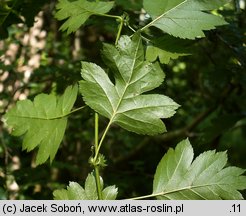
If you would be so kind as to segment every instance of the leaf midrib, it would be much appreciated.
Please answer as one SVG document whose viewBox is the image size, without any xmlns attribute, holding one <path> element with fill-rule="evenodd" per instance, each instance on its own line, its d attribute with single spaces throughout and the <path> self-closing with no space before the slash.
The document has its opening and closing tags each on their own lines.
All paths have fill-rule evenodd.
<svg viewBox="0 0 246 216">
<path fill-rule="evenodd" d="M 156 22 L 166 15 L 172 11 L 176 9 L 188 1 L 189 0 L 184 0 L 183 2 L 177 5 L 164 13 L 157 17 L 148 24 L 143 27 L 140 31 L 142 31 L 147 28 L 151 26 Z"/>
<path fill-rule="evenodd" d="M 10 116 L 14 118 L 22 118 L 27 119 L 42 120 L 56 120 L 64 118 L 67 118 L 67 116 L 69 113 L 66 114 L 61 116 L 60 116 L 48 118 L 43 117 L 39 117 L 25 116 L 11 115 Z"/>
<path fill-rule="evenodd" d="M 218 184 L 220 183 L 209 183 L 211 184 L 206 184 L 186 186 L 186 187 L 176 189 L 168 191 L 164 191 L 157 193 L 153 193 L 153 196 L 164 196 L 168 194 L 175 193 L 187 190 L 190 190 L 198 188 L 206 187 L 210 187 L 215 185 L 220 187 L 222 185 L 229 185 L 225 183 Z"/>
<path fill-rule="evenodd" d="M 82 13 L 90 13 L 89 17 L 90 16 L 94 14 L 94 15 L 99 15 L 103 13 L 99 13 L 94 11 L 90 11 L 89 9 L 86 8 L 79 5 L 78 6 L 81 10 L 84 10 L 85 12 L 81 12 L 81 15 Z M 104 5 L 104 7 L 107 5 Z M 97 7 L 95 7 L 96 9 Z M 93 2 L 92 2 L 93 3 Z M 100 2 L 99 3 L 100 3 Z M 97 5 L 96 5 L 97 6 Z"/>
<path fill-rule="evenodd" d="M 91 16 L 94 15 L 101 15 L 105 13 L 100 13 L 93 11 L 92 11 L 88 9 L 84 6 L 84 7 L 79 4 L 76 4 L 72 6 L 76 7 L 74 8 L 78 7 L 82 10 L 75 14 L 76 16 L 85 15 Z M 68 18 L 64 18 L 64 19 L 68 19 L 71 17 L 66 17 Z M 106 5 L 102 6 L 104 7 L 108 6 Z M 96 9 L 99 7 L 95 7 Z M 74 15 L 73 13 L 70 15 Z M 90 4 L 92 3 L 90 2 L 89 2 Z M 85 14 L 88 13 L 90 14 Z M 88 5 L 87 6 L 88 8 Z"/>
<path fill-rule="evenodd" d="M 181 156 L 177 164 L 177 166 L 176 166 L 174 171 L 171 175 L 171 177 L 168 176 L 169 182 L 168 180 L 169 183 L 175 175 L 180 165 L 184 155 L 185 151 L 185 148 L 182 152 Z M 168 173 L 166 174 L 168 175 Z"/>
<path fill-rule="evenodd" d="M 132 64 L 131 73 L 131 75 L 127 82 L 124 90 L 122 95 L 119 99 L 119 101 L 115 109 L 113 109 L 113 113 L 110 120 L 109 124 L 111 124 L 114 120 L 115 116 L 119 113 L 117 112 L 119 108 L 119 106 L 120 106 L 125 95 L 126 91 L 129 86 L 130 84 L 131 86 L 131 81 L 133 73 L 134 67 L 136 61 L 137 55 L 139 49 L 141 38 L 142 37 L 139 37 L 137 47 L 135 50 L 134 56 L 134 60 Z"/>
</svg>

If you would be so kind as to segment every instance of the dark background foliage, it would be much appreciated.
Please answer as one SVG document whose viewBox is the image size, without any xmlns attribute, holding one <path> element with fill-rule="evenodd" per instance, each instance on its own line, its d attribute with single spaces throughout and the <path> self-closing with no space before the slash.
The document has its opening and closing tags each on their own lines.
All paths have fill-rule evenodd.
<svg viewBox="0 0 246 216">
<path fill-rule="evenodd" d="M 176 115 L 166 121 L 168 132 L 154 137 L 140 136 L 128 132 L 116 126 L 112 127 L 107 137 L 102 151 L 106 156 L 108 165 L 102 173 L 106 185 L 114 184 L 119 187 L 119 198 L 131 197 L 150 193 L 152 189 L 153 174 L 159 161 L 169 147 L 173 147 L 185 137 L 189 137 L 197 155 L 205 150 L 212 149 L 228 152 L 230 165 L 246 168 L 246 108 L 245 31 L 246 23 L 245 9 L 238 6 L 246 2 L 235 0 L 220 12 L 225 18 L 229 24 L 206 33 L 206 38 L 202 38 L 192 42 L 192 55 L 173 60 L 167 65 L 161 65 L 166 74 L 166 80 L 157 91 L 169 96 L 181 105 Z M 8 0 L 0 2 L 0 77 L 0 107 L 1 117 L 18 99 L 31 98 L 42 92 L 47 93 L 54 91 L 60 93 L 70 84 L 75 83 L 80 79 L 81 60 L 91 61 L 103 66 L 100 51 L 103 42 L 114 43 L 117 30 L 117 24 L 115 20 L 93 16 L 86 24 L 75 33 L 68 36 L 59 30 L 61 23 L 54 18 L 55 6 L 56 1 L 52 0 L 41 1 L 23 0 Z M 1 121 L 0 130 L 0 199 L 52 199 L 52 190 L 65 187 L 69 181 L 76 181 L 82 184 L 92 168 L 88 165 L 94 134 L 93 111 L 87 108 L 81 112 L 77 112 L 70 116 L 64 139 L 55 160 L 51 165 L 47 163 L 37 167 L 34 162 L 35 152 L 28 153 L 21 151 L 21 139 L 10 136 L 7 129 Z M 145 23 L 139 19 L 141 15 L 142 1 L 132 0 L 115 0 L 116 4 L 110 14 L 120 15 L 126 12 L 130 18 L 130 25 L 136 29 Z M 104 130 L 107 120 L 100 116 L 100 131 Z M 146 36 L 151 35 L 158 36 L 159 32 L 155 29 L 150 29 Z M 78 96 L 75 107 L 83 105 L 82 97 Z M 124 27 L 123 34 L 132 34 L 130 29 Z"/>
</svg>

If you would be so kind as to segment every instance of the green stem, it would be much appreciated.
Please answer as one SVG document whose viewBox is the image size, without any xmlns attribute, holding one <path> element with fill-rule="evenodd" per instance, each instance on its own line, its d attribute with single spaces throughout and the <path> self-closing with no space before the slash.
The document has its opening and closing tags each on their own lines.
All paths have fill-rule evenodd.
<svg viewBox="0 0 246 216">
<path fill-rule="evenodd" d="M 94 163 L 95 177 L 96 185 L 97 189 L 98 199 L 101 200 L 102 200 L 102 191 L 100 182 L 100 178 L 99 167 L 97 164 L 97 157 L 95 161 L 94 159 Z M 98 133 L 99 121 L 99 117 L 97 113 L 95 113 L 95 145 L 94 143 L 95 148 L 95 152 L 98 152 L 99 151 L 98 146 Z"/>
<path fill-rule="evenodd" d="M 102 190 L 100 182 L 100 178 L 99 167 L 100 165 L 97 164 L 98 157 L 100 149 L 107 133 L 110 127 L 111 123 L 111 120 L 108 124 L 100 140 L 99 145 L 98 142 L 98 115 L 99 114 L 95 113 L 95 155 L 93 159 L 95 174 L 96 185 L 97 189 L 98 199 L 101 200 L 103 199 L 102 194 Z"/>
<path fill-rule="evenodd" d="M 97 151 L 96 152 L 94 157 L 94 161 L 96 161 L 98 157 L 99 152 L 103 142 L 108 131 L 112 123 L 112 119 L 113 119 L 112 117 L 108 124 L 100 140 Z M 107 16 L 116 18 L 120 20 L 120 24 L 118 30 L 115 42 L 115 44 L 116 46 L 118 42 L 121 35 L 122 27 L 123 29 L 124 19 L 122 17 L 118 16 L 107 15 Z"/>
<path fill-rule="evenodd" d="M 95 13 L 94 15 L 107 17 L 117 19 L 123 20 L 121 16 L 111 15 L 107 14 Z"/>
<path fill-rule="evenodd" d="M 98 199 L 101 200 L 103 199 L 102 194 L 102 190 L 100 182 L 100 177 L 99 168 L 100 168 L 97 162 L 98 162 L 98 158 L 100 150 L 100 149 L 108 131 L 112 122 L 111 119 L 109 122 L 98 144 L 98 121 L 99 117 L 97 113 L 95 113 L 95 153 L 93 160 L 95 173 L 95 177 L 97 189 Z M 105 14 L 97 14 L 95 15 L 101 16 L 113 18 L 119 20 L 120 22 L 118 29 L 117 36 L 116 35 L 115 45 L 117 45 L 119 39 L 121 34 L 122 29 L 124 24 L 124 20 L 122 17 L 118 16 L 111 15 Z"/>
<path fill-rule="evenodd" d="M 95 113 L 95 135 L 94 133 L 95 139 L 95 152 L 99 151 L 98 150 L 98 132 L 99 122 L 99 118 L 98 113 Z"/>
<path fill-rule="evenodd" d="M 115 41 L 115 45 L 119 44 L 118 43 L 118 41 L 120 37 L 124 22 L 124 21 L 122 17 L 120 17 L 120 24 L 118 30 L 117 36 Z"/>
<path fill-rule="evenodd" d="M 98 198 L 99 200 L 103 200 L 102 194 L 102 190 L 100 180 L 99 166 L 96 165 L 94 168 L 95 172 L 95 177 L 97 190 Z"/>
<path fill-rule="evenodd" d="M 128 24 L 128 28 L 135 33 L 136 33 L 136 30 Z"/>
<path fill-rule="evenodd" d="M 115 43 L 116 46 L 120 37 L 121 33 L 124 23 L 124 19 L 120 16 L 111 15 L 107 14 L 96 13 L 95 15 L 102 16 L 106 17 L 113 18 L 120 21 L 120 22 L 116 38 Z"/>
<path fill-rule="evenodd" d="M 94 161 L 96 161 L 98 157 L 100 149 L 104 140 L 107 133 L 110 127 L 111 123 L 111 121 L 110 121 L 107 126 L 100 140 L 99 144 L 97 148 L 97 151 L 95 152 Z"/>
</svg>

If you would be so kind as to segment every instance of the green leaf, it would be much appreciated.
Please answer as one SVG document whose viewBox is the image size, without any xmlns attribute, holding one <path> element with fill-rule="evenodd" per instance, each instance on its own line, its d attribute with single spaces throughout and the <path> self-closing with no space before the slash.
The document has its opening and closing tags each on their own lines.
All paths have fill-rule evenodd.
<svg viewBox="0 0 246 216">
<path fill-rule="evenodd" d="M 68 188 L 67 186 L 67 190 L 64 189 L 56 190 L 53 192 L 54 199 L 59 200 L 98 200 L 97 190 L 96 183 L 94 175 L 91 172 L 86 179 L 85 184 L 85 188 L 81 187 L 78 183 L 74 182 L 70 182 Z M 108 186 L 102 191 L 103 199 L 104 200 L 115 200 L 118 192 L 118 189 L 114 186 Z M 101 189 L 103 186 L 103 181 L 101 178 Z"/>
<path fill-rule="evenodd" d="M 159 87 L 164 79 L 164 74 L 158 63 L 153 64 L 144 60 L 144 51 L 140 35 L 136 34 L 131 40 L 128 36 L 122 36 L 116 48 L 114 46 L 106 44 L 104 46 L 103 54 L 105 62 L 111 70 L 115 79 L 115 83 L 114 85 L 102 68 L 92 63 L 82 62 L 82 76 L 84 80 L 80 81 L 80 90 L 87 105 L 102 115 L 110 119 L 109 125 L 115 123 L 127 130 L 132 131 L 136 133 L 154 135 L 166 131 L 165 125 L 160 118 L 168 118 L 175 114 L 175 110 L 180 106 L 168 97 L 160 94 L 141 94 Z"/>
<path fill-rule="evenodd" d="M 230 0 L 173 0 L 165 0 L 167 1 L 160 0 L 156 0 L 153 4 L 153 0 L 143 0 L 144 8 L 152 18 L 152 22 L 147 25 L 147 27 L 154 26 L 171 35 L 182 38 L 194 39 L 197 37 L 204 37 L 203 30 L 210 30 L 216 28 L 214 27 L 226 24 L 225 20 L 221 17 L 210 14 L 206 12 L 220 7 L 229 2 Z"/>
<path fill-rule="evenodd" d="M 121 6 L 126 10 L 141 10 L 141 9 L 143 6 L 143 0 L 115 0 L 116 4 Z"/>
<path fill-rule="evenodd" d="M 243 116 L 238 114 L 226 114 L 217 117 L 211 120 L 211 124 L 209 124 L 209 126 L 203 129 L 201 136 L 199 138 L 199 143 L 204 145 L 205 144 L 211 143 L 214 140 L 221 135 L 224 135 L 228 130 L 232 129 L 239 120 L 243 118 Z"/>
<path fill-rule="evenodd" d="M 36 164 L 43 164 L 50 156 L 50 161 L 52 162 L 63 138 L 67 123 L 67 119 L 66 115 L 69 113 L 72 108 L 77 96 L 78 87 L 76 85 L 67 87 L 64 94 L 60 97 L 54 95 L 40 94 L 35 97 L 33 102 L 29 100 L 18 101 L 15 107 L 11 109 L 5 114 L 4 119 L 7 125 L 12 128 L 12 135 L 17 136 L 24 135 L 23 146 L 22 144 L 24 150 L 30 151 L 37 147 L 39 148 L 36 160 Z"/>
<path fill-rule="evenodd" d="M 53 193 L 54 199 L 57 200 L 86 200 L 85 190 L 77 183 L 75 182 L 71 182 L 70 182 L 68 187 L 67 185 L 67 190 L 65 189 L 55 190 Z"/>
<path fill-rule="evenodd" d="M 117 195 L 118 193 L 118 189 L 114 186 L 109 186 L 105 188 L 102 192 L 103 201 L 104 200 L 116 200 Z"/>
<path fill-rule="evenodd" d="M 160 62 L 163 64 L 168 64 L 171 59 L 176 59 L 181 56 L 191 55 L 191 46 L 193 41 L 176 38 L 169 35 L 165 35 L 165 36 L 155 39 L 151 40 L 152 45 L 147 46 L 146 54 L 146 58 L 147 60 L 152 62 L 158 59 L 159 57 Z"/>
<path fill-rule="evenodd" d="M 56 6 L 57 10 L 58 10 L 55 15 L 55 16 L 58 20 L 62 20 L 66 19 L 65 23 L 59 28 L 64 31 L 67 30 L 68 35 L 72 32 L 75 32 L 79 27 L 85 23 L 88 18 L 92 15 L 99 15 L 104 14 L 108 12 L 113 8 L 114 2 L 106 2 L 100 1 L 92 2 L 85 0 L 78 0 L 74 1 L 64 0 L 59 0 L 59 1 Z"/>
<path fill-rule="evenodd" d="M 48 0 L 34 0 L 36 1 L 30 0 L 19 0 L 17 1 L 11 0 L 9 1 L 0 1 L 0 39 L 4 39 L 8 37 L 8 27 L 14 24 L 21 23 L 25 23 L 28 27 L 32 26 L 34 22 L 34 18 L 41 9 L 41 8 L 44 4 L 48 2 Z"/>
<path fill-rule="evenodd" d="M 13 24 L 20 23 L 24 22 L 23 21 L 20 17 L 19 14 L 15 13 L 14 14 L 14 9 L 16 9 L 16 4 L 13 4 L 13 2 L 0 1 L 0 40 L 4 39 L 8 37 L 8 27 Z"/>
<path fill-rule="evenodd" d="M 208 151 L 201 154 L 192 162 L 194 156 L 192 147 L 187 138 L 178 144 L 175 149 L 169 149 L 166 155 L 165 154 L 158 166 L 154 177 L 153 190 L 153 194 L 156 194 L 157 198 L 160 199 L 199 200 L 197 199 L 208 200 L 231 199 L 244 199 L 238 190 L 242 190 L 246 189 L 246 176 L 242 176 L 245 170 L 235 167 L 225 167 L 227 160 L 227 156 L 226 152 L 221 152 L 217 153 L 214 151 Z"/>
</svg>

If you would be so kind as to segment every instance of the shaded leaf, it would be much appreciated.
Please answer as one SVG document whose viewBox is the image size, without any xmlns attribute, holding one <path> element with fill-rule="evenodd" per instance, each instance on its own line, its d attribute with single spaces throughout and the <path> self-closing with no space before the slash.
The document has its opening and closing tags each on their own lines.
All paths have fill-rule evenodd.
<svg viewBox="0 0 246 216">
<path fill-rule="evenodd" d="M 132 131 L 136 133 L 153 135 L 166 131 L 165 125 L 160 118 L 169 118 L 174 114 L 179 105 L 167 96 L 156 94 L 142 94 L 160 86 L 164 78 L 164 74 L 158 63 L 153 64 L 144 60 L 144 52 L 140 35 L 136 34 L 132 40 L 127 36 L 122 36 L 116 48 L 114 46 L 106 44 L 104 46 L 103 54 L 105 62 L 115 76 L 115 83 L 114 85 L 102 68 L 92 63 L 82 62 L 82 76 L 84 80 L 80 81 L 80 90 L 87 105 L 102 115 L 110 119 L 110 123 L 115 123 L 127 130 Z"/>
<path fill-rule="evenodd" d="M 159 57 L 160 62 L 164 64 L 168 64 L 171 59 L 176 59 L 181 56 L 191 55 L 191 46 L 193 41 L 176 38 L 169 35 L 165 35 L 165 36 L 155 39 L 151 40 L 152 45 L 147 46 L 146 54 L 146 58 L 147 60 L 152 62 L 158 59 Z"/>
<path fill-rule="evenodd" d="M 34 18 L 41 9 L 41 8 L 44 4 L 48 2 L 48 0 L 35 0 L 37 1 L 29 0 L 20 0 L 16 1 L 1 1 L 0 4 L 0 39 L 4 39 L 8 37 L 8 27 L 14 24 L 21 23 L 25 23 L 28 27 L 32 26 L 34 22 Z"/>
<path fill-rule="evenodd" d="M 126 10 L 141 10 L 141 9 L 143 5 L 143 0 L 116 0 L 116 2 L 115 0 L 116 4 L 121 6 Z"/>
<path fill-rule="evenodd" d="M 21 9 L 21 15 L 25 17 L 25 22 L 29 28 L 30 27 L 33 25 L 35 17 L 41 9 L 44 4 L 49 2 L 49 0 L 34 0 L 36 1 L 30 0 L 18 0 L 19 3 L 22 8 Z"/>
<path fill-rule="evenodd" d="M 97 190 L 96 183 L 94 175 L 91 172 L 87 177 L 85 183 L 85 188 L 81 187 L 78 183 L 74 182 L 70 182 L 66 189 L 55 190 L 53 193 L 54 199 L 59 200 L 98 200 Z M 118 192 L 118 189 L 114 186 L 110 186 L 103 189 L 102 193 L 103 197 L 103 200 L 115 200 Z M 101 187 L 103 187 L 103 182 L 101 178 Z"/>
<path fill-rule="evenodd" d="M 187 138 L 178 144 L 175 149 L 169 149 L 160 162 L 155 173 L 153 187 L 153 194 L 158 194 L 157 198 L 160 199 L 199 200 L 197 199 L 208 200 L 231 199 L 244 199 L 238 190 L 242 190 L 246 189 L 246 176 L 242 176 L 245 170 L 235 167 L 225 167 L 227 160 L 227 156 L 226 152 L 221 152 L 217 153 L 214 151 L 208 151 L 201 154 L 193 161 L 193 156 L 194 156 L 192 147 Z"/>
<path fill-rule="evenodd" d="M 156 0 L 154 4 L 152 0 L 144 0 L 144 9 L 146 10 L 153 20 L 148 26 L 154 26 L 171 35 L 182 38 L 194 39 L 197 37 L 204 37 L 203 30 L 210 30 L 216 28 L 214 27 L 226 24 L 225 20 L 221 17 L 211 14 L 204 12 L 219 8 L 231 0 L 198 0 L 165 0 L 167 1 L 160 0 Z"/>
<path fill-rule="evenodd" d="M 65 0 L 59 0 L 59 1 L 56 6 L 57 10 L 58 10 L 55 15 L 55 16 L 58 20 L 62 20 L 66 19 L 65 23 L 59 28 L 63 31 L 67 30 L 68 35 L 69 34 L 76 31 L 79 27 L 85 23 L 88 18 L 92 15 L 99 14 L 104 14 L 108 12 L 113 8 L 114 2 L 106 2 L 100 1 L 92 2 L 85 0 L 77 0 L 73 1 Z"/>
<path fill-rule="evenodd" d="M 215 139 L 226 132 L 227 131 L 235 126 L 236 123 L 243 117 L 242 115 L 230 114 L 225 114 L 227 115 L 222 115 L 212 120 L 211 119 L 211 124 L 207 127 L 203 129 L 202 134 L 199 139 L 199 143 L 201 144 L 205 144 L 210 143 Z"/>
<path fill-rule="evenodd" d="M 24 21 L 20 18 L 19 14 L 13 13 L 14 6 L 15 7 L 17 7 L 13 4 L 12 6 L 12 2 L 5 2 L 1 1 L 0 4 L 0 39 L 4 39 L 8 37 L 8 27 L 13 24 L 20 23 L 21 23 Z"/>
<path fill-rule="evenodd" d="M 50 157 L 51 162 L 54 158 L 56 153 L 63 138 L 67 123 L 67 119 L 66 115 L 69 113 L 72 108 L 77 96 L 78 86 L 68 86 L 63 95 L 59 97 L 54 95 L 40 94 L 35 97 L 33 102 L 29 100 L 18 101 L 15 107 L 11 109 L 5 114 L 4 119 L 6 123 L 12 130 L 12 135 L 17 136 L 24 135 L 23 145 L 23 149 L 30 151 L 37 147 L 39 148 L 36 160 L 36 164 L 42 164 Z"/>
</svg>

